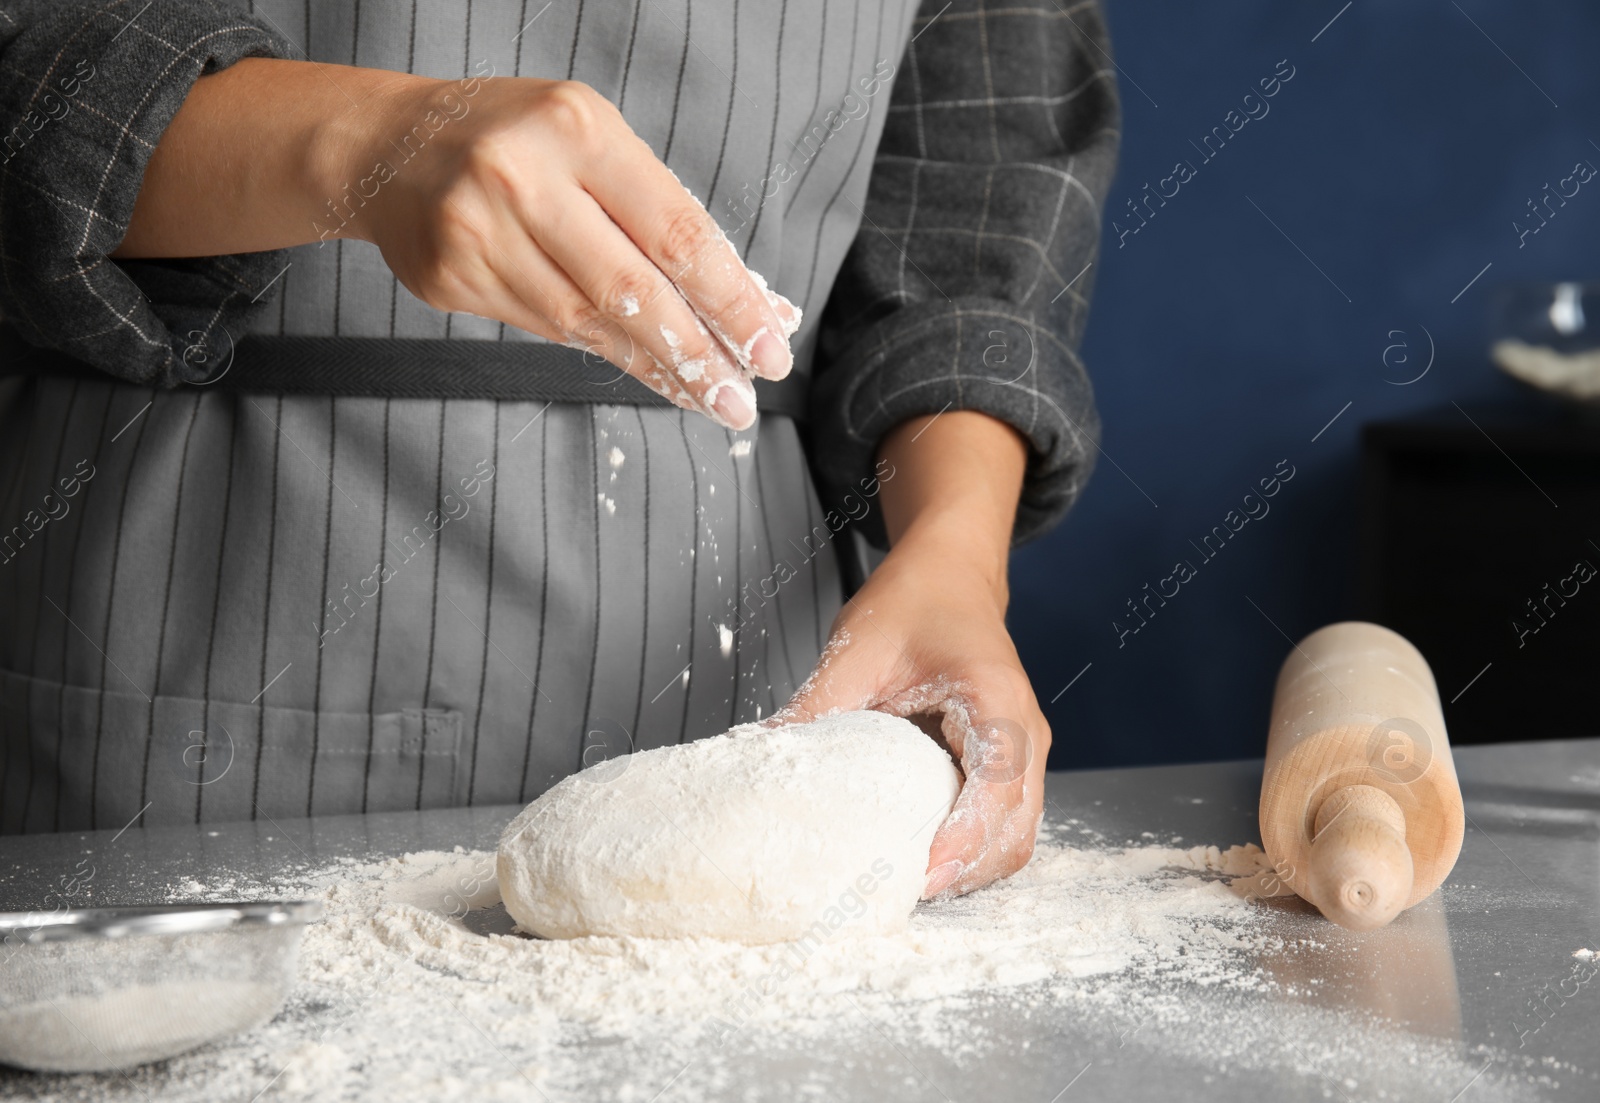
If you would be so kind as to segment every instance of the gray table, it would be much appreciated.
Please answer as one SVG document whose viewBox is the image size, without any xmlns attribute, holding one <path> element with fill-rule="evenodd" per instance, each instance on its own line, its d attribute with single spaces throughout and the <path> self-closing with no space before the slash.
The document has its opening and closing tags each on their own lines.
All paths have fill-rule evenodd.
<svg viewBox="0 0 1600 1103">
<path fill-rule="evenodd" d="M 1117 1014 L 1041 1016 L 998 1001 L 981 1013 L 988 1036 L 1008 1041 L 980 1062 L 850 1031 L 806 1054 L 735 1051 L 730 1099 L 792 1099 L 801 1083 L 831 1099 L 1027 1100 L 1068 1103 L 1075 1099 L 1436 1099 L 1441 1103 L 1504 1099 L 1600 1099 L 1600 984 L 1573 951 L 1600 945 L 1600 740 L 1463 748 L 1456 753 L 1469 819 L 1461 860 L 1443 890 L 1385 930 L 1362 936 L 1335 929 L 1296 901 L 1276 904 L 1269 926 L 1286 939 L 1316 938 L 1317 953 L 1275 954 L 1268 946 L 1257 965 L 1273 981 L 1260 992 L 1213 997 L 1177 990 L 1177 1012 L 1153 1023 Z M 490 849 L 515 807 L 427 812 L 0 839 L 0 909 L 154 901 L 173 883 L 217 868 L 258 870 L 262 877 L 343 856 L 376 857 L 458 845 Z M 1144 841 L 1142 833 L 1224 844 L 1254 839 L 1260 762 L 1051 774 L 1047 790 L 1050 816 L 1075 817 L 1115 843 Z M 0 1095 L 43 1095 L 50 1082 L 0 1070 Z M 608 1098 L 607 1084 L 596 1082 L 592 1098 Z M 240 1098 L 250 1099 L 259 1086 L 240 1085 Z"/>
</svg>

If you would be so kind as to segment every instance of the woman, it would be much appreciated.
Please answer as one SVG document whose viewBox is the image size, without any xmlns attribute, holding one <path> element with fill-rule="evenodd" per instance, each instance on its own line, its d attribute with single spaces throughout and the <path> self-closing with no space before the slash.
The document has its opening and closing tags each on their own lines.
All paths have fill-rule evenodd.
<svg viewBox="0 0 1600 1103">
<path fill-rule="evenodd" d="M 957 808 L 934 841 L 927 892 L 966 891 L 1018 869 L 1031 853 L 1049 733 L 1005 629 L 1007 548 L 1060 519 L 1089 473 L 1096 421 L 1076 350 L 1116 138 L 1116 103 L 1098 8 L 825 0 L 819 10 L 725 0 L 579 3 L 256 0 L 22 0 L 0 21 L 0 157 L 0 296 L 9 378 L 0 394 L 4 761 L 0 829 L 16 832 L 526 801 L 597 756 L 714 734 L 737 722 L 863 706 L 935 718 L 969 775 Z M 891 549 L 850 598 L 865 540 Z"/>
</svg>

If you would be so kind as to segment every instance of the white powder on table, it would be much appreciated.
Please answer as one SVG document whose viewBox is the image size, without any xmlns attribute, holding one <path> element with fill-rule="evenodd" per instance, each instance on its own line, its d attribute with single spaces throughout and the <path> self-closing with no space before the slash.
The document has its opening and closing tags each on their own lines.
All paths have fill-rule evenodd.
<svg viewBox="0 0 1600 1103">
<path fill-rule="evenodd" d="M 121 1077 L 40 1078 L 33 1085 L 57 1099 L 214 1099 L 428 1100 L 709 1099 L 738 1088 L 744 1098 L 839 1098 L 854 1076 L 886 1085 L 874 1098 L 939 1098 L 924 1080 L 937 1060 L 958 1071 L 1046 1059 L 1066 1028 L 1083 1032 L 1137 1075 L 1139 1058 L 1187 1062 L 1211 1078 L 1255 1070 L 1321 1084 L 1329 1098 L 1382 1098 L 1369 1090 L 1376 1077 L 1395 1098 L 1474 1074 L 1484 1058 L 1463 1059 L 1460 1047 L 1290 999 L 1261 963 L 1273 955 L 1319 953 L 1314 941 L 1274 935 L 1273 909 L 1247 903 L 1223 884 L 1223 874 L 1246 874 L 1263 867 L 1255 847 L 1076 849 L 1056 839 L 1091 831 L 1072 821 L 1043 837 L 1030 865 L 1007 881 L 969 896 L 920 906 L 904 935 L 826 940 L 791 971 L 792 945 L 746 946 L 709 940 L 584 939 L 542 942 L 505 932 L 491 852 L 425 852 L 373 863 L 344 862 L 271 885 L 230 884 L 230 894 L 320 895 L 327 918 L 308 928 L 301 950 L 299 982 L 283 1015 L 245 1037 Z M 1497 1069 L 1476 1082 L 1474 1099 L 1518 1097 Z M 781 1070 L 767 1084 L 748 1070 L 770 1064 Z"/>
</svg>

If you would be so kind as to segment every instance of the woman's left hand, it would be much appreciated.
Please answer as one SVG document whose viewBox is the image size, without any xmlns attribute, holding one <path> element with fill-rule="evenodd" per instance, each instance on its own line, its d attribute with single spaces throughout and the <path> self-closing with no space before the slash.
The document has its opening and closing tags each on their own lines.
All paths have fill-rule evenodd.
<svg viewBox="0 0 1600 1103">
<path fill-rule="evenodd" d="M 970 891 L 1022 869 L 1031 856 L 1043 805 L 1043 778 L 1051 735 L 1003 620 L 1007 601 L 1006 556 L 1024 453 L 1012 430 L 980 414 L 947 414 L 945 423 L 909 423 L 887 441 L 883 453 L 894 473 L 881 481 L 892 551 L 839 613 L 815 673 L 773 722 L 803 722 L 835 712 L 862 709 L 937 719 L 939 731 L 966 776 L 955 807 L 932 841 L 925 897 Z M 965 489 L 984 489 L 961 507 Z"/>
</svg>

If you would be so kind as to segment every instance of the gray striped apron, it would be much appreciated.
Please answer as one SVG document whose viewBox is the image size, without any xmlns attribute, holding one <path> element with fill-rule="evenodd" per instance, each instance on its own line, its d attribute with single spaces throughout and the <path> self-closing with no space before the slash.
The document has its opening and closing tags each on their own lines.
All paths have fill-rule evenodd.
<svg viewBox="0 0 1600 1103">
<path fill-rule="evenodd" d="M 674 408 L 558 402 L 226 393 L 194 387 L 166 393 L 93 379 L 36 377 L 0 385 L 0 832 L 42 831 L 527 801 L 586 761 L 716 733 L 779 708 L 811 670 L 842 598 L 835 534 L 812 486 L 799 427 L 772 415 L 741 435 Z M 795 344 L 798 371 L 809 374 L 821 310 L 857 226 L 889 93 L 820 142 L 806 138 L 882 60 L 899 64 L 915 4 L 825 0 L 819 7 L 720 0 L 469 0 L 262 0 L 252 5 L 313 59 L 453 78 L 476 72 L 575 78 L 598 88 L 716 216 L 749 264 L 808 313 Z M 538 339 L 486 319 L 434 311 L 401 288 L 370 245 L 296 249 L 253 333 L 508 342 Z M 768 167 L 783 157 L 799 171 L 775 190 Z"/>
</svg>

